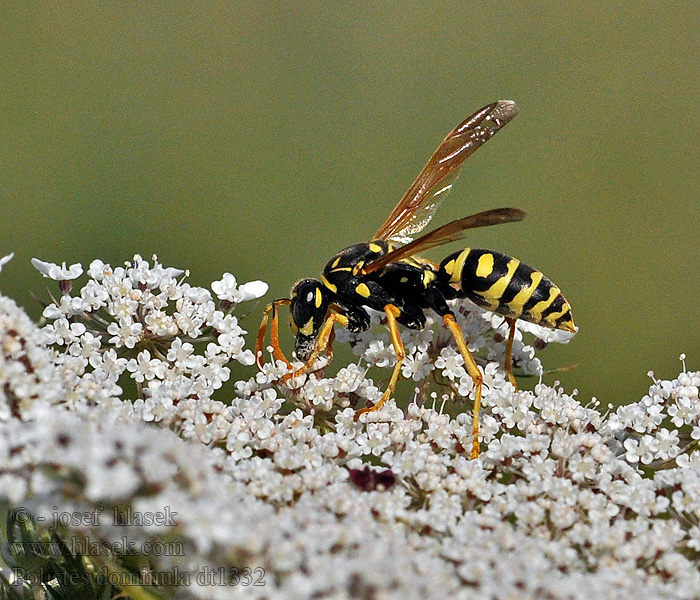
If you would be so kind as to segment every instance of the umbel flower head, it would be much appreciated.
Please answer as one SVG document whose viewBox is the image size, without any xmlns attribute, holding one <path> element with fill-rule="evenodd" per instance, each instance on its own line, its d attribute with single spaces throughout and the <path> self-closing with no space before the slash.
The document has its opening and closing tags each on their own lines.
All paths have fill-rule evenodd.
<svg viewBox="0 0 700 600">
<path fill-rule="evenodd" d="M 235 313 L 236 303 L 263 290 L 264 285 L 239 286 L 225 275 L 211 292 L 187 284 L 184 273 L 138 257 L 119 268 L 93 260 L 81 289 L 61 292 L 43 311 L 48 323 L 39 329 L 14 302 L 0 296 L 0 500 L 11 513 L 9 536 L 25 514 L 37 519 L 21 540 L 44 540 L 39 523 L 55 523 L 54 537 L 81 542 L 79 560 L 39 553 L 31 559 L 51 573 L 84 574 L 103 598 L 119 594 L 118 578 L 106 583 L 95 574 L 125 577 L 135 560 L 142 561 L 129 590 L 149 595 L 154 588 L 148 574 L 160 576 L 163 594 L 185 598 L 545 598 L 564 599 L 640 597 L 700 598 L 700 433 L 699 372 L 684 370 L 673 380 L 655 379 L 641 401 L 601 413 L 595 400 L 584 405 L 560 388 L 538 383 L 533 391 L 514 392 L 499 364 L 503 341 L 497 321 L 465 303 L 455 305 L 462 326 L 484 372 L 483 451 L 477 460 L 468 459 L 472 433 L 468 383 L 448 335 L 434 323 L 423 332 L 403 332 L 410 366 L 403 375 L 416 383 L 420 391 L 356 420 L 354 406 L 382 393 L 368 375 L 381 378 L 395 359 L 381 326 L 355 337 L 344 334 L 359 358 L 357 363 L 329 366 L 287 384 L 277 382 L 287 366 L 268 364 L 259 374 Z M 5 545 L 6 575 L 20 598 L 31 598 L 38 587 L 77 598 L 70 576 L 32 582 L 18 546 Z M 517 371 L 542 372 L 540 360 L 518 331 Z M 250 378 L 226 386 L 233 360 L 250 369 Z M 105 555 L 90 550 L 87 539 L 113 550 Z M 56 517 L 75 514 L 100 517 L 74 520 Z M 119 552 L 125 538 L 133 553 Z"/>
</svg>

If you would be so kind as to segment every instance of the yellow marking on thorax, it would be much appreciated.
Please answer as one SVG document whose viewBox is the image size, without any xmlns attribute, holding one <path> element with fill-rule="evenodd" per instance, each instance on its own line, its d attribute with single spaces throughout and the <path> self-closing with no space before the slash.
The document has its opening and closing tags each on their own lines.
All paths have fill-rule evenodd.
<svg viewBox="0 0 700 600">
<path fill-rule="evenodd" d="M 486 278 L 493 272 L 494 262 L 494 257 L 492 253 L 487 253 L 479 256 L 476 272 L 476 277 Z"/>
<path fill-rule="evenodd" d="M 326 287 L 333 293 L 337 293 L 337 286 L 334 286 L 336 285 L 330 283 L 325 276 L 326 275 L 321 274 L 321 280 L 325 287 Z"/>
<path fill-rule="evenodd" d="M 543 276 L 541 272 L 537 271 L 531 272 L 531 279 L 532 283 L 526 288 L 521 289 L 514 297 L 511 301 L 506 304 L 506 306 L 514 310 L 515 314 L 518 315 L 522 314 L 522 311 L 525 304 L 530 298 L 541 281 Z"/>
<path fill-rule="evenodd" d="M 496 300 L 500 299 L 510 282 L 515 271 L 521 262 L 517 259 L 511 258 L 506 265 L 507 273 L 501 277 L 487 290 L 478 294 L 485 298 Z"/>
<path fill-rule="evenodd" d="M 532 316 L 533 318 L 537 319 L 537 322 L 545 322 L 542 318 L 542 314 L 544 310 L 552 304 L 552 303 L 560 293 L 560 289 L 553 285 L 550 289 L 550 293 L 548 298 L 539 302 L 533 307 L 528 311 Z"/>
<path fill-rule="evenodd" d="M 465 248 L 453 261 L 449 261 L 445 267 L 446 272 L 450 275 L 449 283 L 456 284 L 461 284 L 461 277 L 464 264 L 470 252 L 470 248 Z"/>
<path fill-rule="evenodd" d="M 341 258 L 339 255 L 333 262 L 330 267 L 334 269 L 339 263 Z"/>
<path fill-rule="evenodd" d="M 371 292 L 367 285 L 363 283 L 358 284 L 355 289 L 356 293 L 364 298 L 369 298 L 371 294 Z"/>
<path fill-rule="evenodd" d="M 432 283 L 436 280 L 436 274 L 431 270 L 424 270 L 422 274 L 422 282 L 424 286 L 426 288 Z"/>
<path fill-rule="evenodd" d="M 374 253 L 378 253 L 382 252 L 382 250 L 381 246 L 371 241 L 368 245 L 369 250 Z"/>
<path fill-rule="evenodd" d="M 356 276 L 360 271 L 364 265 L 366 261 L 359 261 L 353 266 L 352 270 L 352 274 Z"/>
<path fill-rule="evenodd" d="M 322 299 L 322 294 L 319 288 L 316 288 L 315 293 L 315 304 L 316 308 L 320 308 L 321 307 L 323 298 Z"/>
<path fill-rule="evenodd" d="M 332 269 L 331 267 L 331 272 L 337 272 L 348 271 L 348 272 L 353 270 L 353 268 L 351 267 L 333 267 Z"/>
<path fill-rule="evenodd" d="M 422 268 L 427 265 L 432 267 L 432 263 L 428 260 L 422 257 L 414 255 L 415 256 L 410 256 L 399 260 L 398 262 L 419 268 Z"/>
</svg>

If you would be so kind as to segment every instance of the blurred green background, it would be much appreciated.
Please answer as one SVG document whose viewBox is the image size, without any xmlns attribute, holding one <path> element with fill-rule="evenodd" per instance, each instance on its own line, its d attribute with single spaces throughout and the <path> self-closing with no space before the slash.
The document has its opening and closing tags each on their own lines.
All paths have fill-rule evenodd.
<svg viewBox="0 0 700 600">
<path fill-rule="evenodd" d="M 649 386 L 648 369 L 668 378 L 679 372 L 678 354 L 687 352 L 689 368 L 700 369 L 697 305 L 700 292 L 699 179 L 700 8 L 697 3 L 425 2 L 94 2 L 4 2 L 0 28 L 0 255 L 17 252 L 0 276 L 0 289 L 39 315 L 30 290 L 45 296 L 46 283 L 30 265 L 30 257 L 87 264 L 95 257 L 117 264 L 138 252 L 148 257 L 155 252 L 164 264 L 191 269 L 193 284 L 207 285 L 229 270 L 241 281 L 260 278 L 270 282 L 269 299 L 284 295 L 297 278 L 317 275 L 330 256 L 342 247 L 371 237 L 446 133 L 484 103 L 501 98 L 515 99 L 522 111 L 516 120 L 465 164 L 460 179 L 432 225 L 490 208 L 515 205 L 530 212 L 525 222 L 472 232 L 468 244 L 504 251 L 542 270 L 560 286 L 571 303 L 580 333 L 568 346 L 551 346 L 540 355 L 549 369 L 578 363 L 576 370 L 556 375 L 569 391 L 577 387 L 584 402 L 593 395 L 605 403 L 637 400 Z M 250 331 L 258 328 L 261 306 L 244 322 Z M 428 253 L 437 260 L 458 246 Z"/>
</svg>

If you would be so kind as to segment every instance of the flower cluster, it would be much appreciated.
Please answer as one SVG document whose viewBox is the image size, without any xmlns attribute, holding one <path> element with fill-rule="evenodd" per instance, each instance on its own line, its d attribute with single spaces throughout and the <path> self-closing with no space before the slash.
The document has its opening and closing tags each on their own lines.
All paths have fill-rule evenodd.
<svg viewBox="0 0 700 600">
<path fill-rule="evenodd" d="M 11 418 L 29 418 L 37 402 L 52 404 L 64 402 L 65 392 L 57 377 L 57 370 L 50 354 L 45 347 L 45 340 L 29 317 L 9 298 L 0 295 L 0 420 L 7 420 Z"/>
<path fill-rule="evenodd" d="M 180 400 L 189 400 L 204 405 L 230 376 L 230 364 L 234 361 L 251 366 L 255 360 L 252 351 L 245 348 L 244 332 L 232 312 L 238 303 L 260 297 L 267 291 L 267 285 L 257 280 L 238 286 L 235 277 L 228 272 L 211 286 L 219 302 L 218 306 L 209 290 L 184 282 L 185 271 L 163 267 L 154 255 L 152 264 L 137 255 L 129 262 L 115 269 L 99 260 L 92 261 L 87 272 L 89 278 L 83 287 L 74 292 L 73 280 L 83 275 L 82 265 L 60 266 L 33 259 L 33 264 L 44 276 L 59 281 L 61 294 L 45 307 L 43 315 L 49 322 L 41 330 L 44 342 L 52 349 L 53 361 L 60 369 L 60 376 L 69 395 L 68 401 L 79 404 L 106 402 L 121 395 L 124 383 L 131 379 L 137 386 L 137 406 L 141 407 L 145 420 L 159 420 L 168 416 L 168 424 L 178 417 L 173 412 Z"/>
<path fill-rule="evenodd" d="M 188 576 L 171 590 L 182 598 L 543 598 L 564 599 L 642 597 L 689 599 L 700 597 L 700 372 L 683 371 L 674 381 L 654 380 L 647 395 L 637 403 L 601 413 L 595 401 L 586 406 L 561 389 L 540 383 L 531 391 L 515 391 L 500 367 L 503 339 L 499 320 L 463 303 L 456 306 L 461 324 L 485 374 L 480 457 L 470 461 L 472 423 L 467 400 L 456 406 L 451 401 L 472 392 L 460 356 L 437 323 L 423 331 L 403 333 L 409 358 L 403 374 L 420 386 L 413 400 L 400 409 L 394 400 L 356 420 L 354 407 L 382 392 L 366 375 L 394 365 L 395 357 L 379 328 L 351 339 L 360 364 L 338 365 L 334 377 L 326 367 L 287 383 L 278 381 L 287 366 L 270 364 L 235 386 L 235 395 L 228 404 L 211 398 L 228 361 L 253 362 L 231 310 L 236 303 L 265 292 L 263 283 L 237 287 L 230 275 L 211 286 L 225 307 L 216 307 L 207 291 L 189 287 L 174 271 L 137 259 L 121 271 L 93 262 L 88 284 L 74 297 L 62 278 L 62 296 L 44 311 L 51 322 L 39 330 L 12 301 L 0 298 L 0 367 L 3 408 L 0 413 L 0 498 L 6 507 L 21 506 L 49 520 L 55 513 L 84 514 L 102 507 L 101 520 L 59 527 L 60 535 L 88 536 L 113 547 L 126 535 L 139 549 L 159 541 L 180 544 L 181 552 L 143 553 L 151 573 L 175 572 Z M 176 524 L 146 522 L 117 526 L 112 506 L 138 514 L 173 514 Z M 537 373 L 541 367 L 533 346 L 526 346 L 519 331 L 515 348 L 519 370 Z M 136 399 L 117 388 L 121 376 L 137 382 Z M 116 558 L 85 557 L 116 570 Z M 249 569 L 250 585 L 237 575 Z M 61 278 L 71 270 L 57 267 Z"/>
</svg>

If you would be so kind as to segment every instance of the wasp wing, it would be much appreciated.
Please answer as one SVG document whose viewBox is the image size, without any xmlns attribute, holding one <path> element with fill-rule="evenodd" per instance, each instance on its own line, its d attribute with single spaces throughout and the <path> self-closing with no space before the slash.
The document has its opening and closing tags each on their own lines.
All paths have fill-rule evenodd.
<svg viewBox="0 0 700 600">
<path fill-rule="evenodd" d="M 435 213 L 438 207 L 450 190 L 459 173 L 462 163 L 475 151 L 517 115 L 518 109 L 513 101 L 501 100 L 487 105 L 469 117 L 447 135 L 413 183 L 375 235 L 375 239 L 391 240 L 397 243 L 406 243 L 412 239 L 412 235 L 422 231 Z"/>
<path fill-rule="evenodd" d="M 505 223 L 520 221 L 525 218 L 527 212 L 516 208 L 501 208 L 483 212 L 453 221 L 428 233 L 404 246 L 395 249 L 364 265 L 361 274 L 366 275 L 381 269 L 391 263 L 420 253 L 431 248 L 464 238 L 466 230 L 481 227 Z"/>
</svg>

